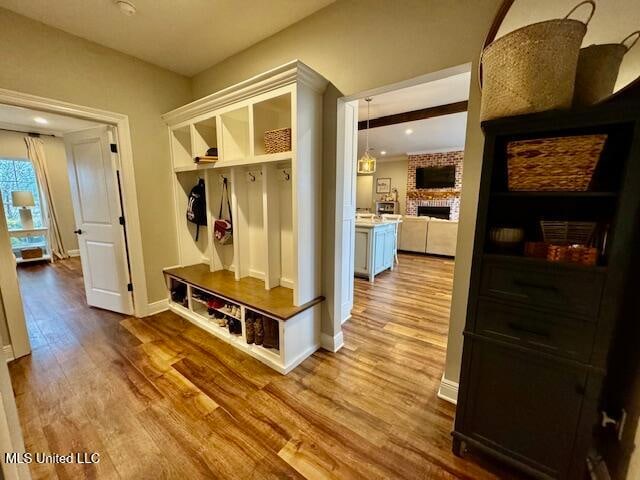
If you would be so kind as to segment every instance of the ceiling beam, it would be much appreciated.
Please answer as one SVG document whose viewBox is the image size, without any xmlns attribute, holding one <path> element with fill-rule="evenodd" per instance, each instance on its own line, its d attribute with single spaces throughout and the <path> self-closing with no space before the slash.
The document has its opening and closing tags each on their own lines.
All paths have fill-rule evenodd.
<svg viewBox="0 0 640 480">
<path fill-rule="evenodd" d="M 426 119 L 456 113 L 465 112 L 468 108 L 468 100 L 454 103 L 421 109 L 413 111 L 390 115 L 369 120 L 370 128 L 374 128 Z M 367 126 L 367 120 L 358 122 L 358 130 L 366 130 Z"/>
</svg>

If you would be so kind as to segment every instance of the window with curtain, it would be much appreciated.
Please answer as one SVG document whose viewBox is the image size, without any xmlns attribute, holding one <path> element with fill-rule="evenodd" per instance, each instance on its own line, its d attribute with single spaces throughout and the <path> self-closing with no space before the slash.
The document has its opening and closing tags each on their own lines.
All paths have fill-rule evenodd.
<svg viewBox="0 0 640 480">
<path fill-rule="evenodd" d="M 37 229 L 43 227 L 43 220 L 40 195 L 35 173 L 32 163 L 27 159 L 18 159 L 0 158 L 0 191 L 2 195 L 2 201 L 9 230 L 18 230 L 22 228 L 19 213 L 19 208 L 13 206 L 11 194 L 14 191 L 31 191 L 34 197 L 35 203 L 35 207 L 31 208 L 34 225 Z M 17 243 L 23 243 L 27 241 L 31 243 L 40 241 L 39 237 L 33 237 L 29 240 L 25 239 L 12 238 L 12 243 L 14 248 L 18 247 Z"/>
</svg>

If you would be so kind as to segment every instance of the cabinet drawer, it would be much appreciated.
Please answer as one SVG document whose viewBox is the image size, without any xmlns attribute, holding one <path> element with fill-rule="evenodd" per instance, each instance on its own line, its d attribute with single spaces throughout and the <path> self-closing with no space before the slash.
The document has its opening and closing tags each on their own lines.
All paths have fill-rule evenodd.
<svg viewBox="0 0 640 480">
<path fill-rule="evenodd" d="M 485 300 L 479 300 L 475 328 L 477 334 L 483 335 L 519 344 L 532 349 L 573 359 L 584 362 L 588 361 L 592 346 L 596 324 L 577 319 L 550 315 L 521 307 Z"/>
<path fill-rule="evenodd" d="M 483 262 L 480 291 L 481 295 L 519 302 L 533 306 L 544 308 L 550 308 L 556 311 L 595 319 L 598 314 L 603 284 L 603 274 L 597 271 L 564 266 L 550 263 L 545 266 L 514 262 L 492 258 Z"/>
</svg>

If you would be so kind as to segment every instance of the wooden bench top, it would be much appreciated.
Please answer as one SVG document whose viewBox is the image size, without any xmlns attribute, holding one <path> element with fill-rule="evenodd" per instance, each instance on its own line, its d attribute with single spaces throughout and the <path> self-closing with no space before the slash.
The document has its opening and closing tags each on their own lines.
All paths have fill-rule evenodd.
<svg viewBox="0 0 640 480">
<path fill-rule="evenodd" d="M 282 320 L 286 320 L 311 307 L 323 301 L 324 297 L 320 296 L 301 306 L 293 306 L 293 290 L 279 286 L 266 291 L 264 281 L 250 277 L 246 277 L 237 281 L 233 272 L 223 270 L 211 272 L 208 264 L 197 264 L 189 266 L 173 268 L 164 270 L 164 274 L 170 276 L 215 295 L 219 295 L 228 299 L 244 305 L 256 311 Z"/>
</svg>

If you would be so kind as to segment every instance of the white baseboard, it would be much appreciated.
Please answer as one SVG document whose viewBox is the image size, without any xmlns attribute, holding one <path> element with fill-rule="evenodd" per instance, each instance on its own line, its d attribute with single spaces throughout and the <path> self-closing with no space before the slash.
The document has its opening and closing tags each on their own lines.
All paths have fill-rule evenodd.
<svg viewBox="0 0 640 480">
<path fill-rule="evenodd" d="M 455 405 L 457 405 L 458 392 L 459 388 L 459 383 L 448 380 L 443 375 L 439 389 L 437 394 L 438 398 L 439 398 Z"/>
<path fill-rule="evenodd" d="M 80 252 L 79 249 L 74 249 L 72 250 L 67 250 L 67 255 L 68 253 L 69 257 L 78 257 L 80 256 Z"/>
<path fill-rule="evenodd" d="M 321 335 L 321 347 L 324 349 L 335 353 L 339 350 L 344 346 L 344 340 L 342 330 L 333 337 L 327 334 L 323 333 Z"/>
<path fill-rule="evenodd" d="M 146 315 L 144 316 L 149 316 L 165 311 L 169 309 L 168 303 L 168 299 L 165 299 L 154 302 L 147 304 Z"/>
<path fill-rule="evenodd" d="M 352 318 L 352 315 L 350 314 L 347 316 L 343 319 L 342 318 L 341 324 L 345 324 L 344 323 Z"/>
<path fill-rule="evenodd" d="M 4 354 L 7 362 L 14 360 L 14 354 L 13 350 L 12 345 L 4 345 L 3 348 Z"/>
</svg>

